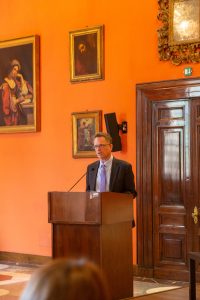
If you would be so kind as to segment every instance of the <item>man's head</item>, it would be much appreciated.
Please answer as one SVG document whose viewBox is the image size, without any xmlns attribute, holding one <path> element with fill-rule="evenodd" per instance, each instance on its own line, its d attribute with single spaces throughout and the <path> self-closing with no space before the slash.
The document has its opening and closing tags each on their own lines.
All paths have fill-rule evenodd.
<svg viewBox="0 0 200 300">
<path fill-rule="evenodd" d="M 86 52 L 87 49 L 85 43 L 83 42 L 79 44 L 78 47 L 79 50 L 81 54 L 85 52 Z"/>
<path fill-rule="evenodd" d="M 97 156 L 100 160 L 104 161 L 108 160 L 111 156 L 112 149 L 113 147 L 112 143 L 112 139 L 110 135 L 106 133 L 100 132 L 96 134 L 94 140 L 94 148 Z"/>
</svg>

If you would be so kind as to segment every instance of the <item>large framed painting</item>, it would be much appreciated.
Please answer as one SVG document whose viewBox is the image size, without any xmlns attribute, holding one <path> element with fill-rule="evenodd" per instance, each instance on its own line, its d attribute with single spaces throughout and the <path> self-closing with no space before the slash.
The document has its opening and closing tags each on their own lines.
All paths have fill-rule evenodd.
<svg viewBox="0 0 200 300">
<path fill-rule="evenodd" d="M 0 41 L 0 133 L 36 132 L 40 130 L 40 112 L 39 73 L 39 62 L 40 58 L 39 51 L 39 36 L 36 35 L 32 36 L 3 41 Z"/>
<path fill-rule="evenodd" d="M 72 145 L 73 157 L 76 158 L 83 158 L 96 157 L 96 156 L 93 145 L 94 137 L 96 133 L 102 130 L 102 113 L 101 109 L 96 111 L 76 112 L 72 112 Z"/>
<path fill-rule="evenodd" d="M 95 27 L 77 30 L 69 32 L 70 54 L 70 79 L 72 83 L 77 82 L 95 80 L 102 80 L 104 77 L 104 50 L 103 41 L 104 29 L 103 25 Z"/>
<path fill-rule="evenodd" d="M 193 43 L 200 42 L 200 0 L 170 0 L 169 5 L 169 44 L 172 45 L 188 44 Z"/>
<path fill-rule="evenodd" d="M 158 31 L 158 49 L 160 60 L 165 61 L 169 60 L 176 65 L 192 63 L 200 63 L 200 0 L 158 0 L 159 7 L 158 16 L 158 20 L 161 21 L 161 25 Z"/>
</svg>

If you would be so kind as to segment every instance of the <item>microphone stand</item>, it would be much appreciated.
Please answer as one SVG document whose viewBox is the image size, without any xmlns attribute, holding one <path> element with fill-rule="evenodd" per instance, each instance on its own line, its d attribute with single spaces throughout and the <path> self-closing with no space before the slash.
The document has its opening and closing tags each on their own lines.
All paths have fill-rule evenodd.
<svg viewBox="0 0 200 300">
<path fill-rule="evenodd" d="M 87 174 L 85 173 L 78 179 L 79 180 L 75 182 L 75 184 L 66 192 L 70 192 L 73 188 L 74 187 L 78 184 L 81 179 Z"/>
</svg>

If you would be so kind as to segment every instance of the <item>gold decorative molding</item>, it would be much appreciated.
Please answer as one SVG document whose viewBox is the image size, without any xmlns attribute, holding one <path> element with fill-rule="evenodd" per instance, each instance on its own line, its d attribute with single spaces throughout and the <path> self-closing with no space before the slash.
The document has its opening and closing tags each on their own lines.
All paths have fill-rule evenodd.
<svg viewBox="0 0 200 300">
<path fill-rule="evenodd" d="M 170 61 L 175 65 L 179 65 L 183 63 L 196 63 L 200 62 L 200 31 L 193 38 L 192 34 L 194 30 L 186 36 L 184 34 L 180 33 L 175 32 L 177 28 L 175 24 L 177 14 L 175 13 L 175 9 L 181 9 L 186 12 L 192 10 L 197 12 L 193 21 L 194 14 L 188 13 L 183 16 L 190 24 L 198 21 L 198 24 L 195 24 L 196 28 L 200 28 L 200 0 L 158 0 L 159 9 L 158 14 L 158 20 L 163 24 L 158 30 L 158 49 L 160 60 L 165 61 Z M 182 37 L 176 38 L 182 34 Z M 186 6 L 187 10 L 184 10 Z"/>
</svg>

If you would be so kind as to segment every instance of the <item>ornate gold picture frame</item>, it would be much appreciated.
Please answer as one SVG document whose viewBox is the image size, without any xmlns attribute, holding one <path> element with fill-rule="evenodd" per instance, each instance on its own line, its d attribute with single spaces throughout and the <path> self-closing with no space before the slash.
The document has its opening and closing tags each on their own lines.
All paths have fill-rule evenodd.
<svg viewBox="0 0 200 300">
<path fill-rule="evenodd" d="M 39 81 L 39 36 L 36 35 L 27 37 L 3 41 L 0 42 L 0 133 L 37 132 L 35 131 L 40 131 L 40 104 Z"/>
<path fill-rule="evenodd" d="M 158 18 L 162 23 L 162 27 L 158 29 L 158 49 L 160 60 L 170 60 L 173 64 L 178 65 L 182 63 L 195 63 L 200 62 L 200 0 L 158 0 L 159 7 Z"/>
<path fill-rule="evenodd" d="M 104 51 L 103 40 L 104 28 L 102 24 L 101 26 L 91 27 L 92 28 L 81 29 L 69 32 L 70 54 L 70 78 L 71 82 L 77 82 L 95 80 L 102 80 L 104 77 Z"/>
<path fill-rule="evenodd" d="M 101 109 L 96 111 L 78 112 L 73 112 L 72 115 L 72 147 L 73 157 L 76 158 L 83 158 L 96 157 L 96 155 L 93 146 L 94 137 L 96 133 L 102 130 L 102 113 Z"/>
</svg>

